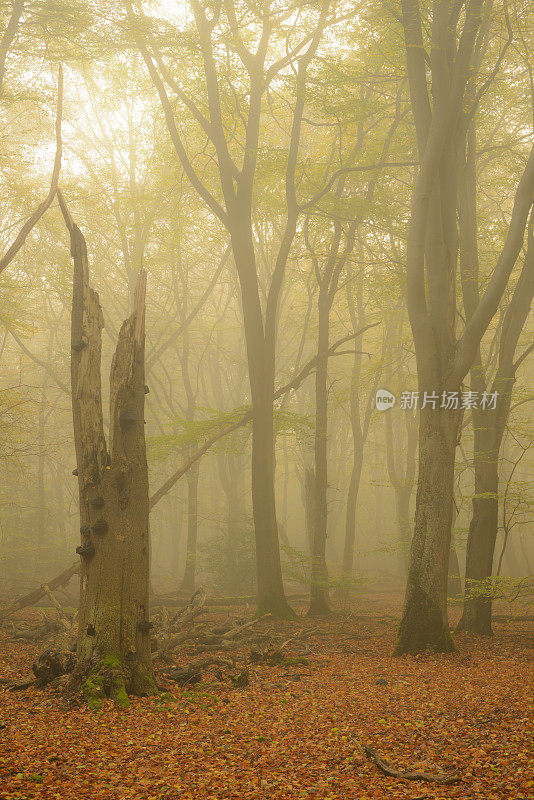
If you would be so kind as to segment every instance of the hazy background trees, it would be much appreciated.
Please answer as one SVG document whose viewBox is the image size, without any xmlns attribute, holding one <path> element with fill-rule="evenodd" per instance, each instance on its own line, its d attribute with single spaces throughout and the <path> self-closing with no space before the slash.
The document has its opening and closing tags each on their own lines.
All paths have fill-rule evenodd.
<svg viewBox="0 0 534 800">
<path fill-rule="evenodd" d="M 103 374 L 107 373 L 122 321 L 130 313 L 139 269 L 147 270 L 146 436 L 151 496 L 201 447 L 232 426 L 162 495 L 151 511 L 152 587 L 155 592 L 190 591 L 201 582 L 214 593 L 256 596 L 260 576 L 260 606 L 285 614 L 284 594 L 311 590 L 313 611 L 324 612 L 361 581 L 401 591 L 406 579 L 416 500 L 417 412 L 400 408 L 401 392 L 445 389 L 445 365 L 470 322 L 503 253 L 517 188 L 528 161 L 532 132 L 532 26 L 528 3 L 465 3 L 210 4 L 70 2 L 3 3 L 0 22 L 1 259 L 50 192 L 57 149 L 58 70 L 64 66 L 60 187 L 87 241 L 93 279 L 104 310 Z M 71 267 L 68 237 L 55 199 L 0 275 L 0 454 L 4 477 L 0 489 L 0 571 L 3 595 L 21 593 L 71 564 L 80 538 L 69 391 Z M 532 576 L 531 319 L 525 291 L 529 261 L 525 239 L 486 332 L 455 378 L 457 390 L 502 387 L 506 409 L 496 444 L 483 443 L 485 424 L 466 409 L 449 430 L 449 484 L 436 534 L 443 557 L 428 579 L 443 603 L 451 541 L 464 581 L 468 530 L 489 504 L 496 543 L 484 568 L 466 576 L 485 580 L 499 570 L 498 593 L 515 592 L 520 578 Z M 462 117 L 432 163 L 445 186 L 451 247 L 436 243 L 448 282 L 436 281 L 431 303 L 447 357 L 420 382 L 407 308 L 406 284 L 412 197 L 421 187 L 428 132 L 452 93 Z M 377 388 L 387 388 L 398 396 L 394 409 L 380 414 L 373 406 Z M 465 56 L 460 90 L 448 81 L 457 46 Z M 525 307 L 518 331 L 509 331 L 515 292 L 517 285 Z M 494 453 L 491 488 L 480 483 L 480 464 L 489 449 Z M 449 37 L 443 63 L 428 37 L 441 35 Z M 313 361 L 303 381 L 277 398 L 273 394 L 296 378 Z M 428 48 L 412 64 L 414 35 Z M 415 346 L 426 353 L 432 337 L 419 333 Z M 465 607 L 486 603 L 480 596 Z"/>
</svg>

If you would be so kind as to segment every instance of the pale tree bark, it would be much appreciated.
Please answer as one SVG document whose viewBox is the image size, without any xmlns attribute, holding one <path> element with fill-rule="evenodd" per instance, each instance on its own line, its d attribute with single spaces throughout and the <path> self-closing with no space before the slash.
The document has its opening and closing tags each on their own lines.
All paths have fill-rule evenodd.
<svg viewBox="0 0 534 800">
<path fill-rule="evenodd" d="M 81 557 L 81 583 L 77 663 L 70 689 L 81 687 L 90 704 L 110 695 L 118 704 L 128 704 L 127 693 L 142 695 L 156 691 L 151 662 L 149 606 L 149 499 L 144 427 L 145 378 L 144 363 L 146 272 L 139 272 L 133 313 L 122 325 L 112 363 L 110 377 L 110 445 L 108 449 L 104 433 L 101 388 L 101 336 L 103 317 L 98 295 L 89 285 L 89 268 L 85 238 L 71 217 L 62 197 L 58 195 L 69 233 L 74 269 L 71 337 L 71 371 L 73 422 L 80 498 L 81 545 L 76 549 Z"/>
<path fill-rule="evenodd" d="M 517 190 L 508 235 L 492 278 L 458 341 L 455 329 L 456 300 L 455 295 L 458 244 L 457 223 L 457 156 L 466 132 L 465 121 L 476 111 L 467 92 L 468 81 L 473 79 L 475 46 L 481 22 L 482 0 L 466 2 L 462 26 L 459 31 L 459 4 L 449 0 L 437 0 L 433 3 L 430 57 L 425 54 L 420 8 L 417 0 L 402 0 L 403 21 L 411 99 L 419 149 L 420 167 L 413 193 L 407 245 L 407 302 L 416 355 L 420 396 L 459 391 L 463 380 L 474 360 L 481 340 L 497 308 L 522 245 L 527 218 L 534 198 L 534 152 L 530 158 Z M 404 610 L 395 653 L 419 653 L 428 648 L 438 651 L 454 650 L 447 617 L 447 581 L 452 522 L 454 466 L 460 419 L 460 409 L 435 407 L 429 402 L 420 410 L 418 484 L 414 526 Z M 432 106 L 427 85 L 427 58 L 432 76 Z"/>
</svg>

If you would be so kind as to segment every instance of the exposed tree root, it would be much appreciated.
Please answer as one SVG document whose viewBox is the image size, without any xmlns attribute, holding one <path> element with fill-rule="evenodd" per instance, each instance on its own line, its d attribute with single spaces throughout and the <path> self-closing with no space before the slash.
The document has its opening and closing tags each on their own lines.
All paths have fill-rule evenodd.
<svg viewBox="0 0 534 800">
<path fill-rule="evenodd" d="M 441 784 L 453 784 L 461 781 L 461 777 L 458 772 L 440 773 L 429 773 L 412 770 L 400 771 L 393 768 L 386 762 L 380 758 L 374 750 L 368 746 L 364 746 L 365 755 L 385 774 L 391 777 L 407 780 L 419 780 Z"/>
</svg>

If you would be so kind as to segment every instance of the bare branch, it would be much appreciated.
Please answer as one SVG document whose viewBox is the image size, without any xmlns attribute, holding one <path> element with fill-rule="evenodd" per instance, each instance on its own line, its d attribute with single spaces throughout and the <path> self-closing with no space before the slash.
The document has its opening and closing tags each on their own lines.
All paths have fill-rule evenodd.
<svg viewBox="0 0 534 800">
<path fill-rule="evenodd" d="M 3 93 L 3 83 L 5 71 L 5 62 L 11 46 L 17 34 L 18 26 L 24 7 L 25 0 L 13 0 L 13 11 L 0 43 L 0 98 Z"/>
<path fill-rule="evenodd" d="M 62 118 L 63 94 L 63 68 L 60 64 L 58 75 L 58 86 L 57 107 L 55 128 L 56 138 L 56 151 L 49 192 L 45 199 L 33 212 L 23 225 L 13 243 L 9 248 L 4 256 L 0 260 L 0 273 L 8 266 L 23 246 L 26 239 L 29 234 L 46 211 L 50 206 L 56 193 L 61 166 L 62 148 L 61 130 Z"/>
<path fill-rule="evenodd" d="M 219 441 L 235 431 L 247 425 L 253 418 L 252 411 L 247 411 L 236 420 L 211 437 L 174 473 L 169 477 L 150 499 L 149 506 L 151 510 L 186 472 Z M 278 399 L 292 390 L 297 389 L 305 379 L 312 373 L 317 361 L 317 357 L 313 357 L 294 378 L 274 393 L 274 399 Z M 336 356 L 340 347 L 345 343 L 358 337 L 371 328 L 381 323 L 375 323 L 366 326 L 360 330 L 344 337 L 332 345 L 328 352 L 329 357 Z"/>
</svg>

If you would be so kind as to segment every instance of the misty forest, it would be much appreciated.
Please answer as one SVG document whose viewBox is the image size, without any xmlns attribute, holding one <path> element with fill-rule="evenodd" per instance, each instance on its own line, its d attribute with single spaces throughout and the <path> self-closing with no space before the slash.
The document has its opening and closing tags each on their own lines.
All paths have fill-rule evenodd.
<svg viewBox="0 0 534 800">
<path fill-rule="evenodd" d="M 526 0 L 0 0 L 0 799 L 7 800 L 101 798 L 112 800 L 346 799 L 525 800 L 534 796 L 534 417 L 534 7 Z"/>
</svg>

